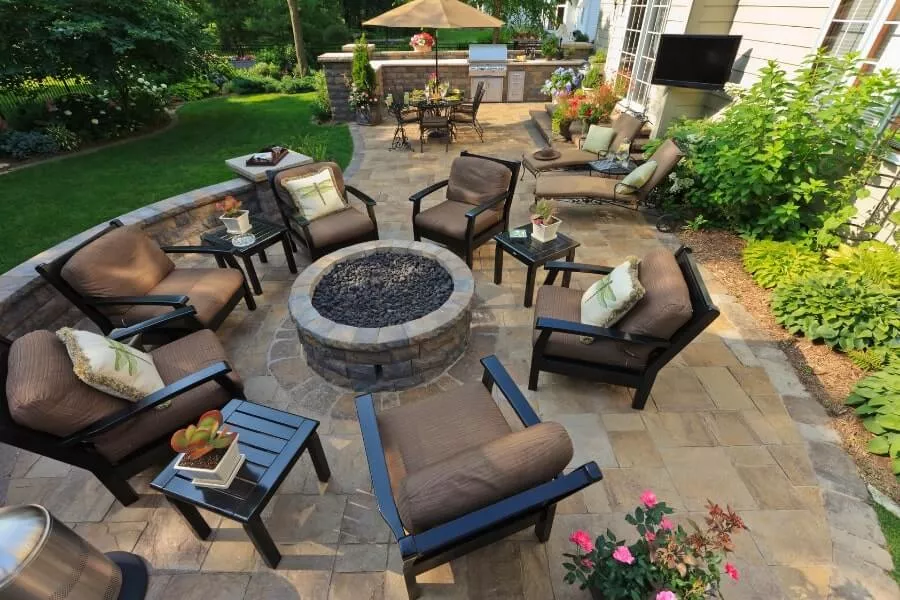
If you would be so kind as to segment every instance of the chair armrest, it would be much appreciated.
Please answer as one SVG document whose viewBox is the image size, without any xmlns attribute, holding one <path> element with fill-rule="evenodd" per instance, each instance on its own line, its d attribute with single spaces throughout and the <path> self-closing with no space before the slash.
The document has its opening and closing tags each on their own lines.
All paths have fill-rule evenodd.
<svg viewBox="0 0 900 600">
<path fill-rule="evenodd" d="M 191 253 L 198 254 L 204 254 L 226 256 L 231 256 L 234 254 L 234 250 L 209 246 L 164 246 L 160 248 L 167 254 L 187 254 Z"/>
<path fill-rule="evenodd" d="M 636 334 L 631 334 L 617 330 L 600 327 L 547 317 L 539 317 L 534 328 L 542 331 L 542 336 L 553 332 L 566 333 L 598 339 L 606 339 L 662 348 L 666 348 L 671 345 L 669 341 L 661 338 Z"/>
<path fill-rule="evenodd" d="M 346 191 L 352 194 L 362 201 L 368 206 L 376 207 L 376 201 L 366 194 L 355 187 L 348 184 L 345 184 Z"/>
<path fill-rule="evenodd" d="M 504 192 L 492 199 L 477 206 L 466 212 L 465 216 L 471 221 L 475 219 L 480 214 L 504 202 L 509 192 Z"/>
<path fill-rule="evenodd" d="M 449 179 L 435 183 L 429 186 L 420 191 L 415 193 L 410 196 L 409 200 L 415 203 L 419 202 L 426 196 L 448 185 Z"/>
<path fill-rule="evenodd" d="M 132 326 L 128 327 L 114 329 L 107 337 L 115 341 L 121 341 L 145 332 L 160 328 L 171 323 L 196 314 L 196 309 L 192 306 L 187 306 L 152 318 Z"/>
<path fill-rule="evenodd" d="M 90 304 L 97 306 L 108 306 L 125 305 L 148 306 L 158 305 L 161 306 L 170 306 L 180 308 L 185 307 L 189 301 L 189 297 L 185 295 L 148 295 L 146 296 L 117 296 L 98 298 L 100 297 L 86 297 L 85 300 Z"/>
<path fill-rule="evenodd" d="M 229 386 L 221 380 L 233 369 L 225 362 L 218 362 L 180 379 L 149 395 L 119 412 L 104 418 L 61 440 L 60 445 L 64 447 L 88 441 L 93 437 L 104 433 L 169 400 L 181 394 L 213 380 L 218 380 L 221 385 L 230 391 Z"/>
<path fill-rule="evenodd" d="M 479 360 L 484 368 L 482 382 L 490 392 L 495 383 L 524 426 L 529 427 L 541 423 L 540 419 L 506 369 L 495 355 L 490 355 Z"/>
<path fill-rule="evenodd" d="M 293 218 L 297 223 L 299 225 L 305 229 L 309 227 L 310 221 L 298 213 L 294 215 L 293 214 Z"/>
<path fill-rule="evenodd" d="M 366 394 L 355 398 L 357 414 L 370 473 L 373 488 L 381 515 L 397 540 L 406 536 L 392 492 L 386 459 L 376 417 L 373 398 L 371 394 Z"/>
<path fill-rule="evenodd" d="M 575 272 L 606 275 L 610 273 L 615 267 L 600 266 L 578 263 L 562 261 L 551 261 L 544 265 L 544 269 L 552 271 Z"/>
</svg>

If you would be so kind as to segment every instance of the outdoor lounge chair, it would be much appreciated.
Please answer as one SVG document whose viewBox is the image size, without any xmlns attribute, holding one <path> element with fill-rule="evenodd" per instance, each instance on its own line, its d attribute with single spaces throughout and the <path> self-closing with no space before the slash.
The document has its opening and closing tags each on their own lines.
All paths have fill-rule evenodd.
<svg viewBox="0 0 900 600">
<path fill-rule="evenodd" d="M 165 387 L 135 403 L 111 396 L 87 385 L 77 378 L 64 344 L 51 331 L 33 331 L 13 341 L 0 337 L 0 364 L 2 368 L 0 414 L 0 441 L 90 471 L 125 506 L 139 498 L 127 479 L 148 467 L 174 456 L 168 441 L 175 431 L 196 421 L 205 411 L 220 408 L 232 398 L 243 398 L 240 380 L 230 369 L 223 349 L 213 331 L 201 330 L 150 351 Z M 194 309 L 187 306 L 131 327 L 114 331 L 108 338 L 121 341 L 156 330 L 193 314 Z M 171 405 L 163 409 L 154 410 L 171 399 Z"/>
<path fill-rule="evenodd" d="M 718 317 L 719 311 L 713 304 L 688 247 L 681 247 L 674 254 L 664 249 L 653 251 L 643 258 L 639 267 L 639 279 L 646 291 L 645 295 L 614 327 L 604 328 L 581 323 L 581 300 L 583 291 L 553 285 L 558 273 L 590 273 L 599 276 L 609 273 L 613 268 L 565 262 L 550 262 L 544 267 L 550 272 L 544 285 L 539 288 L 534 310 L 533 346 L 528 389 L 536 390 L 540 371 L 545 371 L 592 379 L 607 383 L 635 388 L 632 407 L 639 410 L 644 408 L 658 372 Z M 584 344 L 581 337 L 593 338 L 592 344 Z"/>
<path fill-rule="evenodd" d="M 522 163 L 526 170 L 536 177 L 544 173 L 553 171 L 586 169 L 588 163 L 602 158 L 599 154 L 581 149 L 582 137 L 577 148 L 567 145 L 558 145 L 554 148 L 560 152 L 560 157 L 550 160 L 536 160 L 532 152 L 524 153 Z M 645 122 L 642 118 L 623 112 L 614 119 L 611 126 L 617 132 L 609 147 L 613 152 L 623 140 L 628 139 L 633 143 Z"/>
<path fill-rule="evenodd" d="M 125 226 L 116 219 L 99 233 L 48 263 L 37 265 L 36 270 L 98 326 L 105 335 L 117 327 L 135 325 L 153 317 L 190 305 L 197 310 L 182 321 L 167 321 L 167 327 L 154 330 L 157 338 L 172 339 L 202 328 L 216 330 L 243 297 L 250 311 L 256 308 L 253 295 L 235 258 L 231 251 L 207 246 L 173 246 L 161 247 L 137 226 Z M 168 254 L 199 254 L 212 256 L 229 268 L 179 268 L 169 259 Z"/>
<path fill-rule="evenodd" d="M 619 181 L 604 177 L 570 173 L 554 173 L 538 178 L 535 185 L 535 200 L 546 199 L 561 200 L 565 199 L 603 201 L 628 207 L 634 209 L 645 202 L 652 190 L 671 173 L 684 155 L 673 140 L 669 139 L 659 146 L 650 159 L 657 162 L 657 167 L 646 183 L 632 193 L 625 193 L 628 189 Z"/>
<path fill-rule="evenodd" d="M 310 257 L 313 261 L 338 249 L 354 244 L 378 239 L 378 228 L 374 210 L 376 203 L 371 197 L 345 182 L 340 167 L 334 162 L 318 162 L 281 170 L 272 169 L 267 172 L 268 180 L 282 216 L 285 226 L 296 239 L 307 248 Z M 301 216 L 288 191 L 280 183 L 288 178 L 312 175 L 325 168 L 329 169 L 348 208 L 310 221 Z M 366 210 L 365 214 L 350 205 L 349 198 L 351 194 L 364 203 Z"/>
<path fill-rule="evenodd" d="M 543 423 L 495 356 L 481 359 L 484 370 L 482 381 L 376 414 L 372 395 L 357 396 L 356 407 L 374 492 L 380 512 L 398 543 L 408 595 L 412 600 L 420 594 L 415 576 L 533 525 L 538 539 L 545 543 L 550 536 L 556 503 L 603 478 L 597 464 L 592 461 L 563 474 L 573 455 L 573 446 L 564 428 L 556 423 Z M 495 384 L 524 427 L 511 427 L 491 394 Z"/>
<path fill-rule="evenodd" d="M 510 206 L 514 195 L 520 163 L 464 152 L 453 161 L 449 178 L 434 184 L 412 195 L 409 200 L 414 203 L 412 215 L 414 239 L 419 242 L 423 237 L 445 245 L 455 252 L 464 256 L 467 265 L 471 268 L 475 249 L 491 240 L 493 236 L 508 228 Z M 446 200 L 422 211 L 420 202 L 428 195 L 437 191 L 447 186 Z"/>
</svg>

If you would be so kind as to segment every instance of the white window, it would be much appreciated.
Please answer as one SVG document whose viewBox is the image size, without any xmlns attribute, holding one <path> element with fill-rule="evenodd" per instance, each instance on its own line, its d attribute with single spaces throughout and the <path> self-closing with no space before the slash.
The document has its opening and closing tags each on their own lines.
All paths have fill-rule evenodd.
<svg viewBox="0 0 900 600">
<path fill-rule="evenodd" d="M 624 36 L 616 77 L 617 82 L 626 91 L 624 103 L 628 108 L 642 113 L 646 108 L 650 90 L 650 83 L 658 50 L 660 35 L 664 28 L 671 0 L 632 0 L 625 11 Z"/>
</svg>

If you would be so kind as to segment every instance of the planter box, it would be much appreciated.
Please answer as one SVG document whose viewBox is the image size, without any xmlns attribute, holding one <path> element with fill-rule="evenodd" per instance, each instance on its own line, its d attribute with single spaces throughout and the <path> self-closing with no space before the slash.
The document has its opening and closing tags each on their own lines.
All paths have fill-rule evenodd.
<svg viewBox="0 0 900 600">
<path fill-rule="evenodd" d="M 229 217 L 221 216 L 220 219 L 225 226 L 228 233 L 233 234 L 244 234 L 252 228 L 249 218 L 249 211 L 243 209 L 240 216 L 236 217 Z"/>
<path fill-rule="evenodd" d="M 199 487 L 226 488 L 231 484 L 244 461 L 245 456 L 239 453 L 238 439 L 236 437 L 219 462 L 215 469 L 207 469 L 182 466 L 181 462 L 184 458 L 184 453 L 180 454 L 174 468 L 193 479 L 193 484 Z"/>
<path fill-rule="evenodd" d="M 559 218 L 554 218 L 553 222 L 549 224 L 539 224 L 532 221 L 532 238 L 541 242 L 549 242 L 556 238 L 558 229 L 562 222 Z"/>
</svg>

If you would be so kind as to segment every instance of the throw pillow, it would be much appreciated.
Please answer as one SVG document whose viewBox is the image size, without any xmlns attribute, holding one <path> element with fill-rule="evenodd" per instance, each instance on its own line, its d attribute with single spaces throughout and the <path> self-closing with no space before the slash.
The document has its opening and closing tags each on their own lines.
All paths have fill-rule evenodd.
<svg viewBox="0 0 900 600">
<path fill-rule="evenodd" d="M 87 385 L 116 397 L 135 402 L 141 400 L 146 396 L 163 388 L 164 384 L 156 368 L 151 355 L 95 333 L 67 328 L 63 328 L 57 331 L 58 338 L 65 344 L 67 352 L 73 364 L 75 375 Z"/>
<path fill-rule="evenodd" d="M 608 327 L 616 323 L 632 308 L 637 304 L 644 295 L 645 291 L 638 278 L 640 260 L 636 257 L 630 255 L 626 260 L 601 279 L 590 286 L 581 298 L 581 323 L 602 327 Z M 594 338 L 582 335 L 579 340 L 587 344 L 593 343 Z"/>
<path fill-rule="evenodd" d="M 653 160 L 648 160 L 647 162 L 639 166 L 630 173 L 616 186 L 618 192 L 625 194 L 633 194 L 647 183 L 653 175 L 657 167 L 657 162 Z"/>
<path fill-rule="evenodd" d="M 312 175 L 286 179 L 282 181 L 282 185 L 290 194 L 301 216 L 310 221 L 345 209 L 347 205 L 337 188 L 330 169 L 325 169 Z"/>
<path fill-rule="evenodd" d="M 596 125 L 591 125 L 585 138 L 582 147 L 583 150 L 597 154 L 605 157 L 608 152 L 611 143 L 616 134 L 615 129 L 608 127 L 603 127 Z"/>
</svg>

